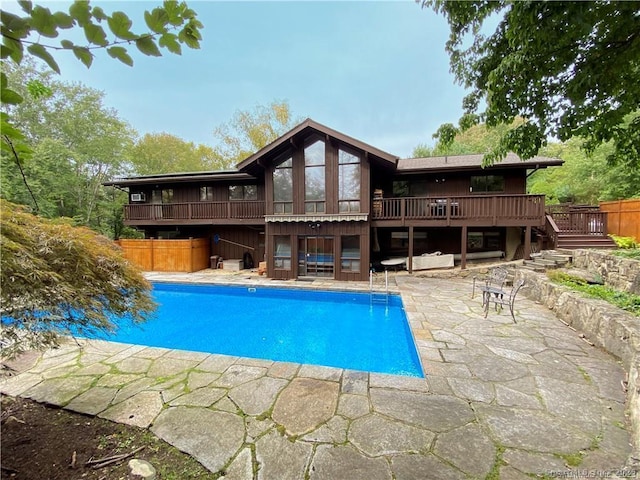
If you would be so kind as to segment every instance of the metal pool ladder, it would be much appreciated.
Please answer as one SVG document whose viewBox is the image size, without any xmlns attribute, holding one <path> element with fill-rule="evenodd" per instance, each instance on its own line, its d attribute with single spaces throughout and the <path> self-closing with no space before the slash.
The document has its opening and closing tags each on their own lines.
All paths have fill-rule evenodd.
<svg viewBox="0 0 640 480">
<path fill-rule="evenodd" d="M 374 272 L 371 268 L 369 277 L 370 289 L 370 297 L 371 303 L 381 303 L 388 304 L 389 296 L 389 288 L 388 271 L 385 270 L 385 292 L 375 292 L 373 286 L 373 278 Z"/>
</svg>

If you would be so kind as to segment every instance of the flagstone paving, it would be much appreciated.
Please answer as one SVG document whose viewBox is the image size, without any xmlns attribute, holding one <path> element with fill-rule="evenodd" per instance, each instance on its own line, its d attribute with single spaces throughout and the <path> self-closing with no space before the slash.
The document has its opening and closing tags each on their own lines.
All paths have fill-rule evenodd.
<svg viewBox="0 0 640 480">
<path fill-rule="evenodd" d="M 158 436 L 193 456 L 211 471 L 222 473 L 224 479 L 365 479 L 450 479 L 479 478 L 526 479 L 531 475 L 570 476 L 569 470 L 615 472 L 624 465 L 630 450 L 624 410 L 623 369 L 613 357 L 583 341 L 578 334 L 557 320 L 545 307 L 519 296 L 514 325 L 508 312 L 483 314 L 479 298 L 471 298 L 471 282 L 464 279 L 442 279 L 397 275 L 392 289 L 401 293 L 426 378 L 421 379 L 322 367 L 128 345 L 101 341 L 71 341 L 36 358 L 34 366 L 1 382 L 0 391 L 123 423 L 148 428 Z M 213 277 L 209 275 L 156 275 L 154 279 L 235 283 L 258 281 L 279 284 L 254 277 Z M 311 288 L 342 287 L 346 285 L 325 281 L 312 283 Z M 348 288 L 368 288 L 367 284 L 349 283 Z M 627 471 L 629 477 L 640 473 Z"/>
</svg>

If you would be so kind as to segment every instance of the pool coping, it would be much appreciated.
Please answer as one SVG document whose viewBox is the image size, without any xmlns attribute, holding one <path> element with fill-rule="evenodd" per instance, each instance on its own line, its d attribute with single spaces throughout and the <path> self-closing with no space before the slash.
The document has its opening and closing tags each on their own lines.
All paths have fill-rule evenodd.
<svg viewBox="0 0 640 480">
<path fill-rule="evenodd" d="M 471 279 L 424 279 L 406 275 L 396 277 L 412 333 L 426 330 L 430 338 L 413 337 L 426 378 L 418 378 L 147 347 L 103 341 L 96 345 L 70 345 L 42 354 L 23 372 L 0 383 L 0 391 L 146 429 L 192 456 L 213 472 L 225 471 L 229 480 L 276 478 L 307 479 L 346 478 L 356 470 L 365 479 L 422 479 L 426 470 L 439 478 L 484 478 L 492 471 L 502 478 L 528 478 L 526 474 L 573 475 L 562 456 L 580 453 L 581 467 L 618 472 L 629 454 L 629 432 L 615 424 L 624 424 L 624 395 L 615 389 L 624 372 L 611 356 L 588 345 L 544 307 L 523 297 L 516 312 L 517 326 L 509 314 L 492 312 L 485 320 L 479 298 L 471 299 Z M 226 392 L 221 400 L 201 397 L 222 391 Z M 594 448 L 592 434 L 602 435 Z M 351 284 L 349 290 L 369 286 Z M 327 289 L 319 283 L 311 288 Z"/>
</svg>

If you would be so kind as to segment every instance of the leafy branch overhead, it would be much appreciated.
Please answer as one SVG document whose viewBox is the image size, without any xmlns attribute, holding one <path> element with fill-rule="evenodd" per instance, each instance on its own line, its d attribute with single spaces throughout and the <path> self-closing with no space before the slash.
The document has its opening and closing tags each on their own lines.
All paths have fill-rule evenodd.
<svg viewBox="0 0 640 480">
<path fill-rule="evenodd" d="M 479 0 L 464 2 L 441 0 L 421 0 L 421 4 L 445 16 L 450 26 L 450 36 L 445 48 L 450 56 L 451 70 L 459 83 L 471 90 L 463 101 L 464 114 L 458 127 L 446 124 L 437 134 L 442 141 L 452 141 L 456 130 L 464 130 L 481 121 L 490 127 L 512 123 L 518 117 L 525 118 L 524 122 L 505 132 L 498 145 L 485 156 L 486 163 L 498 162 L 509 151 L 514 151 L 524 159 L 532 157 L 552 138 L 565 141 L 573 137 L 582 137 L 587 152 L 592 152 L 597 146 L 611 142 L 615 149 L 608 159 L 634 165 L 640 163 L 640 29 L 640 2 L 590 1 L 592 2 Z"/>
<path fill-rule="evenodd" d="M 200 47 L 202 23 L 196 18 L 196 13 L 183 2 L 165 1 L 163 6 L 145 12 L 144 18 L 148 31 L 141 33 L 131 32 L 132 20 L 123 12 L 117 11 L 108 16 L 100 6 L 92 7 L 88 1 L 75 1 L 69 8 L 68 13 L 60 11 L 52 13 L 46 6 L 34 5 L 29 1 L 18 1 L 20 6 L 26 15 L 21 16 L 3 10 L 1 13 L 2 59 L 9 58 L 19 64 L 26 52 L 46 62 L 50 68 L 60 74 L 60 69 L 51 51 L 64 50 L 71 51 L 85 66 L 90 67 L 94 58 L 94 50 L 105 49 L 110 56 L 129 66 L 133 66 L 133 61 L 126 48 L 134 45 L 142 54 L 150 56 L 161 56 L 160 48 L 164 48 L 172 53 L 180 55 L 182 43 L 195 50 Z M 78 44 L 68 39 L 58 39 L 63 30 L 82 29 L 87 44 Z"/>
<path fill-rule="evenodd" d="M 108 14 L 99 6 L 92 6 L 89 1 L 75 0 L 66 12 L 60 11 L 52 12 L 46 6 L 34 4 L 29 1 L 22 0 L 17 2 L 24 13 L 20 15 L 0 9 L 0 29 L 2 40 L 0 55 L 3 62 L 9 61 L 19 65 L 26 56 L 42 60 L 55 72 L 60 73 L 60 68 L 53 54 L 63 51 L 71 52 L 88 68 L 92 65 L 96 51 L 105 49 L 109 56 L 129 66 L 134 65 L 129 48 L 134 47 L 143 54 L 149 56 L 161 56 L 161 48 L 179 56 L 182 52 L 182 45 L 195 49 L 200 48 L 202 25 L 194 11 L 183 2 L 167 0 L 162 5 L 144 13 L 147 31 L 136 33 L 132 31 L 132 21 L 125 12 L 118 11 Z M 4 71 L 0 73 L 0 99 L 4 107 L 1 117 L 1 150 L 13 158 L 18 167 L 22 169 L 21 162 L 29 157 L 31 150 L 21 129 L 13 124 L 8 106 L 21 104 L 25 98 L 9 85 L 8 77 Z M 28 90 L 34 96 L 46 94 L 36 80 Z M 67 30 L 70 37 L 75 38 L 80 29 L 87 41 L 82 43 L 61 36 Z"/>
</svg>

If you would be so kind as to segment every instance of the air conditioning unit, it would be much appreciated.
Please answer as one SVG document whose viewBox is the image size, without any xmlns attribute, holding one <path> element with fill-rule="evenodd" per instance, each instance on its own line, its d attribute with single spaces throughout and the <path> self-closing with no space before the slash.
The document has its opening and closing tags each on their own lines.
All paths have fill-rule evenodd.
<svg viewBox="0 0 640 480">
<path fill-rule="evenodd" d="M 131 194 L 131 201 L 134 202 L 142 202 L 146 201 L 146 198 L 144 193 L 133 193 L 135 194 Z"/>
</svg>

